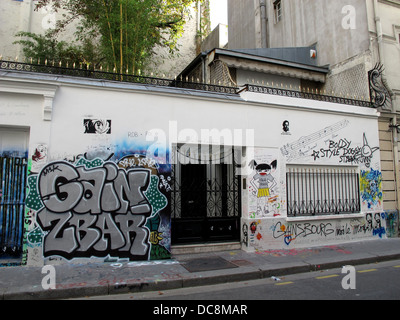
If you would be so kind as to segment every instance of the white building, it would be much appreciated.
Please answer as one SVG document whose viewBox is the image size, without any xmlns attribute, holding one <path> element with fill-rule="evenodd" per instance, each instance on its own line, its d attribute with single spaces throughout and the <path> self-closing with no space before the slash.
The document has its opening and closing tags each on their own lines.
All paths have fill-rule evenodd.
<svg viewBox="0 0 400 320">
<path fill-rule="evenodd" d="M 99 75 L 85 78 L 57 74 L 57 66 L 37 71 L 28 65 L 1 62 L 0 77 L 0 126 L 3 137 L 19 133 L 0 146 L 1 161 L 12 161 L 13 168 L 23 168 L 14 184 L 24 190 L 23 177 L 28 174 L 25 212 L 6 212 L 4 219 L 12 219 L 20 229 L 1 233 L 8 236 L 3 245 L 23 246 L 23 262 L 29 265 L 48 263 L 103 261 L 110 257 L 121 259 L 140 260 L 169 258 L 171 251 L 184 249 L 183 244 L 212 244 L 226 249 L 239 246 L 248 251 L 307 247 L 386 237 L 391 231 L 388 217 L 383 210 L 382 173 L 379 149 L 378 122 L 379 114 L 376 109 L 353 105 L 351 101 L 330 102 L 311 99 L 284 88 L 271 92 L 255 85 L 248 85 L 240 94 L 233 88 L 205 84 L 149 79 L 148 84 L 106 80 Z M 7 185 L 3 183 L 2 198 L 11 201 Z"/>
<path fill-rule="evenodd" d="M 300 11 L 305 17 L 295 17 L 295 3 L 283 1 L 267 2 L 254 0 L 249 8 L 237 1 L 233 15 L 237 19 L 235 38 L 229 38 L 229 46 L 246 40 L 245 47 L 205 49 L 173 80 L 115 75 L 108 73 L 0 61 L 0 162 L 1 172 L 0 209 L 2 222 L 1 245 L 6 254 L 22 255 L 23 264 L 32 265 L 65 262 L 99 262 L 112 258 L 118 261 L 160 259 L 170 258 L 171 252 L 193 250 L 241 248 L 247 251 L 299 248 L 397 236 L 397 200 L 395 171 L 397 152 L 396 109 L 374 108 L 365 96 L 350 94 L 329 94 L 329 88 L 341 83 L 344 92 L 352 83 L 337 79 L 349 76 L 361 91 L 369 91 L 368 72 L 374 65 L 376 50 L 362 51 L 364 43 L 355 43 L 337 56 L 322 52 L 320 44 L 311 39 L 307 28 L 296 30 L 294 22 L 308 18 L 306 10 Z M 302 0 L 320 14 L 329 5 L 321 0 L 324 5 Z M 288 31 L 283 26 L 291 22 L 292 42 L 281 39 Z M 282 31 L 282 36 L 259 37 L 271 34 L 272 27 Z M 265 48 L 274 41 L 284 41 L 278 45 L 292 48 Z M 359 10 L 371 7 L 355 1 L 353 6 Z M 326 34 L 335 35 L 334 28 L 326 26 Z M 254 12 L 260 15 L 260 23 L 254 23 Z M 276 21 L 265 20 L 275 13 Z M 359 19 L 357 10 L 357 26 L 365 25 Z M 396 108 L 396 98 L 392 97 L 392 108 Z M 329 3 L 330 12 L 337 6 Z M 249 32 L 241 38 L 242 29 Z M 343 63 L 329 59 L 343 59 Z"/>
</svg>

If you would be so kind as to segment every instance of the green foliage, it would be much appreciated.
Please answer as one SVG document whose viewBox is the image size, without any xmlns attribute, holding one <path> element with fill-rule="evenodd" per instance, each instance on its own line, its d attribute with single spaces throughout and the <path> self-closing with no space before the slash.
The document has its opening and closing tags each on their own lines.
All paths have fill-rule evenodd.
<svg viewBox="0 0 400 320">
<path fill-rule="evenodd" d="M 21 39 L 13 43 L 23 45 L 24 56 L 28 59 L 35 63 L 44 63 L 46 60 L 51 61 L 62 61 L 72 66 L 74 63 L 78 65 L 92 63 L 100 64 L 100 59 L 98 56 L 98 50 L 93 43 L 86 40 L 80 45 L 71 44 L 64 41 L 58 41 L 52 34 L 41 35 L 28 32 L 20 32 L 15 35 Z"/>
<path fill-rule="evenodd" d="M 117 72 L 123 73 L 127 71 L 134 73 L 144 70 L 153 53 L 153 49 L 157 46 L 168 48 L 170 53 L 174 53 L 178 50 L 177 41 L 182 34 L 186 16 L 190 6 L 198 0 L 37 0 L 36 10 L 45 7 L 51 7 L 53 11 L 58 12 L 62 10 L 64 19 L 57 21 L 55 29 L 49 32 L 44 36 L 28 33 L 21 33 L 17 35 L 27 38 L 17 41 L 24 46 L 24 56 L 35 59 L 67 59 L 79 63 L 94 62 Z M 79 21 L 75 34 L 78 45 L 72 45 L 65 42 L 56 40 L 58 34 L 65 30 L 66 26 L 75 20 Z"/>
</svg>

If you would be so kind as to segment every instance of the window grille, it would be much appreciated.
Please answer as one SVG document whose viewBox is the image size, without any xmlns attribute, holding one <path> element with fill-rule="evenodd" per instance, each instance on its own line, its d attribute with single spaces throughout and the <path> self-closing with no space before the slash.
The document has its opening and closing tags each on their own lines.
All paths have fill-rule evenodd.
<svg viewBox="0 0 400 320">
<path fill-rule="evenodd" d="M 287 203 L 288 217 L 326 215 L 330 215 L 352 213 L 356 213 L 360 212 L 360 197 L 359 174 L 356 168 L 342 167 L 290 167 L 287 171 Z"/>
</svg>

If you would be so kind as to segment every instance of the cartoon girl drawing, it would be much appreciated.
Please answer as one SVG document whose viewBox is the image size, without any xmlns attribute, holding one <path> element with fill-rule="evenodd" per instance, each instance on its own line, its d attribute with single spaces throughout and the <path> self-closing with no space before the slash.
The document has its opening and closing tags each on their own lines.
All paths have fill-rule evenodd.
<svg viewBox="0 0 400 320">
<path fill-rule="evenodd" d="M 257 198 L 257 212 L 269 213 L 268 204 L 268 200 L 271 195 L 273 189 L 277 184 L 274 178 L 271 174 L 271 170 L 277 168 L 277 162 L 276 160 L 269 164 L 265 163 L 259 164 L 254 160 L 252 160 L 249 165 L 251 168 L 257 172 L 253 177 L 251 181 L 251 185 L 257 190 L 256 194 Z"/>
</svg>

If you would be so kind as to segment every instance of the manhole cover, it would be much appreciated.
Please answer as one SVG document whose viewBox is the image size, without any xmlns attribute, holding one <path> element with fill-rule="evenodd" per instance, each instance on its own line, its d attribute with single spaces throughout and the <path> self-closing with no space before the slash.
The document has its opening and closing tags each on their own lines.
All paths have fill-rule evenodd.
<svg viewBox="0 0 400 320">
<path fill-rule="evenodd" d="M 195 272 L 208 271 L 226 269 L 237 268 L 238 266 L 233 264 L 222 258 L 218 257 L 213 257 L 211 258 L 202 258 L 189 260 L 182 263 L 182 266 L 190 272 L 192 273 Z"/>
</svg>

